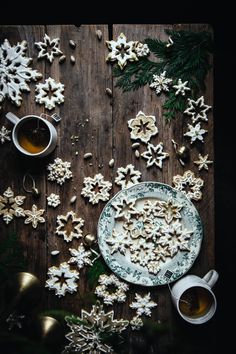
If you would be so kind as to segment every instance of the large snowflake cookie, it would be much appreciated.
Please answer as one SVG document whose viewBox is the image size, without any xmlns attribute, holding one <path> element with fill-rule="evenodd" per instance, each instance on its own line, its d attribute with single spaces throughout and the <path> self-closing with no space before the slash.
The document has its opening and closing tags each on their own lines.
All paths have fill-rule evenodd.
<svg viewBox="0 0 236 354">
<path fill-rule="evenodd" d="M 128 121 L 128 126 L 131 130 L 130 135 L 131 139 L 139 139 L 145 143 L 147 143 L 150 139 L 150 138 L 158 133 L 158 129 L 156 125 L 155 126 L 156 120 L 155 116 L 149 115 L 150 116 L 145 115 L 142 111 L 139 111 L 136 117 Z"/>
<path fill-rule="evenodd" d="M 81 317 L 76 317 L 70 318 L 68 315 L 65 319 L 71 331 L 65 337 L 71 342 L 65 349 L 62 354 L 68 354 L 73 352 L 80 353 L 96 354 L 105 353 L 114 353 L 113 348 L 104 343 L 105 339 L 102 335 L 104 333 L 110 334 L 115 333 L 120 333 L 125 330 L 129 323 L 129 320 L 118 319 L 120 320 L 114 319 L 114 310 L 107 312 L 103 311 L 103 304 L 102 306 L 98 300 L 95 305 L 92 306 L 92 310 L 88 312 L 83 309 L 81 311 Z"/>
<path fill-rule="evenodd" d="M 73 238 L 82 238 L 82 228 L 84 224 L 84 220 L 79 217 L 79 219 L 73 211 L 69 211 L 66 215 L 58 215 L 57 218 L 57 223 L 56 234 L 59 236 L 63 236 L 65 241 L 67 242 L 71 242 Z"/>
<path fill-rule="evenodd" d="M 131 187 L 133 185 L 138 183 L 141 177 L 141 172 L 137 170 L 135 170 L 133 165 L 132 164 L 128 164 L 125 168 L 123 167 L 118 168 L 117 173 L 117 177 L 115 178 L 115 182 L 116 184 L 121 186 L 122 189 Z"/>
<path fill-rule="evenodd" d="M 68 262 L 68 263 L 72 264 L 76 263 L 76 264 L 78 268 L 79 269 L 83 268 L 86 265 L 92 265 L 92 260 L 90 259 L 92 252 L 89 250 L 86 251 L 83 245 L 81 243 L 78 248 L 79 249 L 75 249 L 69 248 L 69 249 L 71 256 L 72 256 Z"/>
<path fill-rule="evenodd" d="M 71 163 L 66 161 L 62 161 L 62 159 L 58 158 L 57 157 L 54 161 L 54 163 L 48 165 L 47 168 L 49 172 L 48 176 L 48 180 L 52 181 L 56 181 L 56 182 L 61 185 L 66 181 L 64 180 L 68 179 L 72 178 L 72 173 L 70 169 L 71 165 Z"/>
<path fill-rule="evenodd" d="M 183 227 L 181 223 L 177 220 L 169 225 L 168 226 L 163 233 L 163 236 L 160 237 L 159 241 L 158 241 L 160 245 L 165 246 L 167 247 L 167 251 L 168 251 L 171 257 L 172 257 L 176 254 L 177 254 L 178 250 L 186 251 L 190 251 L 189 246 L 189 240 L 193 232 L 193 231 L 187 229 Z M 160 254 L 158 249 L 156 254 Z"/>
<path fill-rule="evenodd" d="M 110 196 L 109 192 L 112 187 L 112 185 L 109 181 L 105 181 L 103 175 L 99 173 L 100 174 L 96 174 L 93 178 L 89 177 L 85 177 L 84 180 L 84 187 L 81 192 L 81 195 L 85 197 L 89 198 L 89 202 L 93 204 L 97 204 L 100 200 L 104 201 L 108 200 Z"/>
<path fill-rule="evenodd" d="M 21 207 L 23 204 L 26 197 L 24 196 L 14 196 L 14 192 L 12 191 L 11 187 L 8 187 L 5 192 L 1 195 L 0 196 L 0 215 L 3 215 L 3 219 L 7 225 L 8 224 L 12 221 L 12 220 L 14 216 L 19 217 L 25 216 L 25 212 L 23 208 Z"/>
<path fill-rule="evenodd" d="M 137 315 L 142 316 L 142 315 L 151 316 L 151 309 L 157 306 L 157 305 L 158 304 L 151 300 L 151 296 L 150 293 L 149 293 L 142 297 L 142 296 L 136 293 L 135 296 L 135 300 L 137 301 L 132 302 L 130 305 L 131 308 L 136 310 Z"/>
<path fill-rule="evenodd" d="M 32 61 L 32 58 L 25 57 L 25 53 L 27 49 L 27 43 L 25 40 L 20 43 L 18 42 L 16 46 L 11 46 L 8 40 L 6 38 L 0 46 L 0 105 L 6 97 L 9 97 L 16 106 L 21 106 L 22 98 L 21 91 L 31 91 L 27 83 L 31 81 L 35 81 L 41 78 L 43 76 L 36 70 L 32 70 L 29 66 Z"/>
<path fill-rule="evenodd" d="M 72 293 L 76 292 L 78 286 L 75 281 L 79 279 L 79 272 L 75 270 L 71 270 L 69 265 L 65 262 L 61 263 L 59 267 L 55 267 L 55 266 L 49 268 L 48 273 L 49 278 L 46 282 L 45 288 L 46 287 L 48 287 L 50 291 L 51 290 L 55 290 L 55 295 L 59 296 L 57 297 L 65 296 L 66 292 Z"/>
<path fill-rule="evenodd" d="M 111 52 L 107 55 L 106 61 L 117 61 L 119 66 L 122 71 L 125 66 L 126 66 L 128 60 L 129 61 L 138 61 L 138 58 L 135 49 L 137 42 L 131 41 L 127 42 L 126 36 L 122 33 L 118 37 L 117 41 L 112 40 L 110 41 L 106 41 L 106 43 L 108 47 Z"/>
<path fill-rule="evenodd" d="M 208 121 L 207 114 L 207 113 L 211 108 L 211 106 L 205 104 L 204 101 L 204 97 L 202 96 L 195 101 L 191 99 L 188 99 L 188 106 L 186 110 L 183 112 L 186 113 L 188 115 L 190 115 L 193 122 L 194 123 L 198 121 L 198 120 L 207 121 Z"/>
<path fill-rule="evenodd" d="M 149 167 L 153 165 L 155 165 L 161 169 L 162 169 L 163 161 L 165 159 L 168 157 L 169 157 L 169 153 L 163 151 L 163 144 L 161 141 L 159 144 L 155 146 L 152 144 L 148 143 L 148 145 L 147 150 L 143 153 L 140 155 L 147 160 L 147 167 Z"/>
<path fill-rule="evenodd" d="M 196 200 L 196 201 L 201 199 L 202 198 L 202 194 L 201 189 L 204 185 L 204 181 L 200 178 L 196 178 L 193 172 L 189 170 L 184 172 L 183 176 L 179 175 L 174 176 L 173 178 L 173 182 L 174 186 L 176 189 L 181 191 L 190 199 Z"/>
<path fill-rule="evenodd" d="M 194 141 L 198 140 L 202 142 L 204 142 L 203 135 L 208 131 L 203 129 L 202 130 L 200 123 L 199 123 L 194 126 L 188 124 L 188 128 L 189 130 L 183 135 L 189 137 L 191 139 L 190 141 L 191 145 Z"/>
<path fill-rule="evenodd" d="M 25 216 L 27 216 L 27 217 L 24 222 L 26 224 L 32 223 L 32 227 L 37 229 L 38 223 L 45 223 L 45 220 L 43 216 L 42 216 L 45 210 L 43 209 L 38 209 L 36 205 L 34 203 L 31 210 L 25 210 Z"/>
<path fill-rule="evenodd" d="M 0 140 L 1 144 L 5 143 L 6 141 L 10 141 L 11 139 L 9 135 L 12 132 L 9 130 L 7 130 L 5 126 L 2 126 L 0 130 Z"/>
<path fill-rule="evenodd" d="M 153 75 L 153 81 L 150 85 L 150 87 L 155 89 L 157 95 L 161 93 L 163 91 L 168 92 L 169 90 L 169 86 L 172 82 L 172 79 L 166 77 L 166 71 L 165 71 L 159 75 Z"/>
<path fill-rule="evenodd" d="M 53 79 L 50 77 L 44 81 L 46 82 L 37 84 L 35 90 L 36 94 L 35 97 L 35 101 L 40 104 L 44 104 L 45 106 L 48 110 L 52 110 L 55 106 L 57 104 L 59 105 L 64 102 L 64 94 L 63 96 L 64 88 L 64 84 L 57 82 Z"/>
<path fill-rule="evenodd" d="M 95 290 L 95 294 L 99 297 L 103 298 L 104 303 L 108 305 L 112 305 L 115 301 L 122 303 L 120 302 L 125 302 L 126 298 L 126 291 L 128 291 L 129 287 L 127 284 L 121 281 L 113 274 L 109 275 L 103 274 L 99 277 L 98 283 L 101 284 L 97 286 Z M 108 288 L 109 286 L 113 286 L 117 289 L 113 292 L 110 292 Z"/>
<path fill-rule="evenodd" d="M 57 56 L 63 54 L 59 47 L 60 41 L 59 37 L 51 40 L 49 36 L 46 34 L 45 34 L 43 42 L 36 42 L 35 45 L 39 51 L 38 58 L 42 58 L 46 57 L 47 60 L 51 63 L 53 62 L 54 58 L 54 56 Z"/>
</svg>

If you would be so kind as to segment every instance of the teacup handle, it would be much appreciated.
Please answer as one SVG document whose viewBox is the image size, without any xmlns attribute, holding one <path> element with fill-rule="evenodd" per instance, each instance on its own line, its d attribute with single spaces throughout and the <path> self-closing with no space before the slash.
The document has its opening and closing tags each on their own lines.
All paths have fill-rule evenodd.
<svg viewBox="0 0 236 354">
<path fill-rule="evenodd" d="M 17 117 L 17 116 L 10 112 L 9 111 L 6 115 L 6 118 L 10 121 L 15 125 L 21 120 Z"/>
<path fill-rule="evenodd" d="M 219 275 L 217 271 L 212 269 L 213 270 L 211 270 L 201 279 L 205 280 L 210 287 L 211 289 L 217 281 L 219 277 Z"/>
</svg>

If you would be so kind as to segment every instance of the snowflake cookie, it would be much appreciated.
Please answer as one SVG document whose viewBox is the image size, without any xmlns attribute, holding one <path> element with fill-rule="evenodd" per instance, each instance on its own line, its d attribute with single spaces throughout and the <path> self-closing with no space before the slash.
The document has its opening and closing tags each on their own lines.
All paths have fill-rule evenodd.
<svg viewBox="0 0 236 354">
<path fill-rule="evenodd" d="M 112 207 L 116 210 L 115 218 L 120 218 L 125 217 L 123 218 L 129 219 L 132 214 L 136 214 L 138 212 L 136 208 L 135 207 L 135 200 L 129 199 L 128 200 L 125 196 L 121 196 L 121 198 L 118 198 L 117 201 L 112 203 Z"/>
<path fill-rule="evenodd" d="M 106 242 L 110 247 L 111 254 L 113 254 L 117 252 L 119 252 L 124 255 L 125 255 L 127 248 L 132 244 L 130 240 L 129 239 L 128 234 L 126 231 L 122 232 L 118 232 L 114 229 L 113 228 L 111 237 L 107 238 L 106 241 Z"/>
<path fill-rule="evenodd" d="M 69 248 L 70 253 L 72 257 L 70 259 L 68 262 L 70 264 L 74 264 L 75 262 L 78 268 L 79 269 L 83 268 L 86 265 L 92 265 L 92 260 L 89 258 L 91 255 L 92 254 L 90 250 L 86 251 L 84 246 L 81 244 L 80 244 L 77 250 Z"/>
<path fill-rule="evenodd" d="M 200 190 L 203 186 L 204 185 L 204 181 L 200 178 L 196 178 L 193 172 L 189 170 L 184 172 L 183 176 L 179 175 L 177 175 L 173 177 L 173 181 L 174 187 L 178 190 L 182 191 L 189 199 L 192 199 L 197 201 L 201 199 L 202 197 L 202 193 Z M 190 188 L 187 192 L 186 187 Z"/>
<path fill-rule="evenodd" d="M 166 78 L 166 71 L 165 71 L 159 75 L 153 75 L 153 80 L 154 80 L 150 85 L 150 87 L 155 89 L 157 95 L 161 93 L 163 91 L 168 92 L 169 90 L 169 86 L 172 82 L 172 79 L 168 78 Z"/>
<path fill-rule="evenodd" d="M 135 49 L 137 42 L 131 41 L 127 42 L 126 36 L 122 33 L 118 37 L 117 41 L 112 40 L 110 41 L 106 41 L 106 43 L 108 47 L 111 51 L 108 55 L 106 59 L 106 61 L 113 61 L 111 62 L 117 61 L 119 66 L 122 71 L 125 66 L 126 66 L 128 60 L 129 61 L 138 61 L 138 58 L 136 54 Z"/>
<path fill-rule="evenodd" d="M 213 163 L 213 161 L 209 160 L 208 161 L 208 156 L 210 155 L 206 154 L 205 156 L 202 156 L 200 153 L 198 156 L 199 160 L 194 161 L 195 164 L 199 166 L 198 167 L 199 171 L 203 169 L 207 170 L 208 172 L 208 165 Z"/>
<path fill-rule="evenodd" d="M 160 237 L 159 242 L 162 246 L 166 246 L 170 256 L 172 257 L 176 254 L 177 254 L 178 250 L 183 251 L 190 251 L 188 244 L 193 231 L 188 230 L 182 226 L 182 224 L 177 220 L 168 226 L 163 234 L 164 235 Z M 156 250 L 157 254 L 160 254 L 160 250 L 158 249 Z"/>
<path fill-rule="evenodd" d="M 24 223 L 27 224 L 32 223 L 32 227 L 37 229 L 38 223 L 45 223 L 45 219 L 42 216 L 45 210 L 43 209 L 38 209 L 36 205 L 34 203 L 31 210 L 25 210 L 25 216 L 29 216 L 25 219 Z"/>
<path fill-rule="evenodd" d="M 0 105 L 6 97 L 10 98 L 12 102 L 16 104 L 16 106 L 21 106 L 22 98 L 21 91 L 31 91 L 27 83 L 31 81 L 36 81 L 43 76 L 36 70 L 32 70 L 29 66 L 32 61 L 32 58 L 25 57 L 25 53 L 27 49 L 27 43 L 25 40 L 20 43 L 18 42 L 16 46 L 11 46 L 8 40 L 6 38 L 0 46 Z"/>
<path fill-rule="evenodd" d="M 207 114 L 206 114 L 211 108 L 211 106 L 205 104 L 204 101 L 204 97 L 202 96 L 195 101 L 191 99 L 188 99 L 188 108 L 183 112 L 186 113 L 188 115 L 190 115 L 193 122 L 194 123 L 198 121 L 198 120 L 207 121 L 208 121 Z"/>
<path fill-rule="evenodd" d="M 61 158 L 56 158 L 54 161 L 54 163 L 52 163 L 47 166 L 47 170 L 49 171 L 48 178 L 48 180 L 52 181 L 56 181 L 56 182 L 61 185 L 66 181 L 64 180 L 68 179 L 72 178 L 72 172 L 70 171 L 71 163 L 66 161 L 65 162 L 60 159 Z"/>
<path fill-rule="evenodd" d="M 49 268 L 48 273 L 49 278 L 46 282 L 45 288 L 46 287 L 48 287 L 50 291 L 51 290 L 55 290 L 55 295 L 59 296 L 57 297 L 65 296 L 66 292 L 72 293 L 76 292 L 78 286 L 75 281 L 79 279 L 79 274 L 80 273 L 75 270 L 71 270 L 69 265 L 65 262 L 62 262 L 59 267 L 55 267 L 55 266 Z"/>
<path fill-rule="evenodd" d="M 85 197 L 89 198 L 89 202 L 93 204 L 97 204 L 100 200 L 104 201 L 108 200 L 110 196 L 109 192 L 112 186 L 112 184 L 108 181 L 104 181 L 104 176 L 101 173 L 97 174 L 92 178 L 90 177 L 85 177 L 83 182 L 85 186 L 84 187 L 81 192 L 81 195 Z"/>
<path fill-rule="evenodd" d="M 204 134 L 208 131 L 207 130 L 201 129 L 201 127 L 200 123 L 199 123 L 194 126 L 188 124 L 188 129 L 190 130 L 183 135 L 186 136 L 190 138 L 191 139 L 190 143 L 192 144 L 194 141 L 198 140 L 202 142 L 204 142 L 203 135 Z"/>
<path fill-rule="evenodd" d="M 144 325 L 142 319 L 138 316 L 134 316 L 130 321 L 130 325 L 132 330 L 140 330 L 143 326 Z"/>
<path fill-rule="evenodd" d="M 130 256 L 131 261 L 135 263 L 139 263 L 142 266 L 147 266 L 149 262 L 155 260 L 154 246 L 153 242 L 147 242 L 146 240 L 139 238 L 136 243 L 133 243 L 130 248 L 131 255 Z"/>
<path fill-rule="evenodd" d="M 64 102 L 64 94 L 63 96 L 64 88 L 64 84 L 56 82 L 55 80 L 50 77 L 44 81 L 46 82 L 37 84 L 35 90 L 36 94 L 35 97 L 35 101 L 40 104 L 44 104 L 45 106 L 48 110 L 53 110 L 51 109 L 55 108 L 55 104 L 59 105 Z"/>
<path fill-rule="evenodd" d="M 46 57 L 47 60 L 51 63 L 53 62 L 54 58 L 54 56 L 57 56 L 63 54 L 59 47 L 60 39 L 58 38 L 56 38 L 52 40 L 50 38 L 46 33 L 44 36 L 43 42 L 36 42 L 35 45 L 39 51 L 38 58 L 42 58 Z"/>
<path fill-rule="evenodd" d="M 163 151 L 163 144 L 161 141 L 159 144 L 155 146 L 152 144 L 148 143 L 148 145 L 147 150 L 143 153 L 140 155 L 147 160 L 147 167 L 149 167 L 153 165 L 155 165 L 161 169 L 162 169 L 163 161 L 165 159 L 168 157 L 169 157 L 169 153 Z"/>
<path fill-rule="evenodd" d="M 130 306 L 131 308 L 136 310 L 137 315 L 142 316 L 142 315 L 151 316 L 151 309 L 157 306 L 157 305 L 158 304 L 151 300 L 151 296 L 150 293 L 147 294 L 143 297 L 140 295 L 136 293 L 135 295 L 135 299 L 136 301 L 131 303 Z"/>
<path fill-rule="evenodd" d="M 126 296 L 125 292 L 129 290 L 129 286 L 125 283 L 121 281 L 113 274 L 109 275 L 103 274 L 99 277 L 98 283 L 101 284 L 97 286 L 95 290 L 95 294 L 99 297 L 103 298 L 104 304 L 111 305 L 116 301 L 122 303 L 120 302 L 125 302 L 126 298 Z M 118 289 L 114 292 L 110 292 L 107 288 L 111 285 Z"/>
<path fill-rule="evenodd" d="M 67 242 L 71 242 L 73 238 L 82 238 L 82 228 L 84 224 L 84 220 L 81 218 L 76 217 L 76 213 L 72 212 L 74 211 L 70 211 L 65 215 L 58 215 L 57 218 L 57 223 L 56 234 L 59 236 L 63 236 L 65 241 Z"/>
<path fill-rule="evenodd" d="M 142 111 L 139 111 L 135 118 L 129 120 L 128 123 L 128 127 L 131 129 L 130 136 L 133 140 L 139 139 L 145 143 L 147 143 L 150 139 L 150 138 L 158 133 L 158 129 L 155 124 L 156 120 L 155 116 L 153 116 L 149 115 L 149 116 L 145 115 Z"/>
<path fill-rule="evenodd" d="M 23 208 L 21 207 L 23 204 L 26 197 L 24 196 L 14 196 L 14 192 L 12 191 L 11 187 L 8 187 L 5 192 L 1 195 L 0 196 L 0 215 L 3 215 L 3 219 L 7 225 L 8 224 L 12 221 L 12 220 L 14 216 L 19 217 L 25 216 L 25 212 Z"/>
<path fill-rule="evenodd" d="M 182 94 L 180 95 L 185 96 L 186 91 L 191 91 L 191 90 L 188 86 L 187 88 L 188 81 L 182 82 L 182 80 L 180 79 L 178 79 L 178 83 L 175 85 L 173 85 L 173 88 L 176 89 L 175 95 L 177 95 Z"/>
<path fill-rule="evenodd" d="M 173 219 L 181 219 L 181 215 L 180 212 L 183 206 L 177 203 L 175 203 L 173 199 L 169 199 L 166 201 L 159 201 L 158 204 L 159 210 L 157 214 L 157 216 L 165 218 L 165 221 L 169 224 L 171 223 Z"/>
<path fill-rule="evenodd" d="M 110 334 L 115 333 L 120 333 L 125 330 L 129 323 L 129 321 L 121 319 L 114 319 L 114 310 L 110 311 L 106 313 L 103 309 L 103 304 L 102 306 L 98 300 L 95 305 L 92 306 L 92 310 L 88 312 L 83 309 L 81 311 L 81 317 L 74 317 L 66 316 L 66 322 L 70 329 L 70 332 L 66 336 L 70 343 L 61 354 L 68 354 L 73 352 L 80 353 L 100 354 L 101 353 L 114 353 L 113 348 L 104 343 L 105 339 L 101 334 L 106 333 Z"/>
<path fill-rule="evenodd" d="M 131 187 L 133 185 L 138 183 L 141 177 L 141 172 L 137 170 L 135 170 L 133 165 L 132 164 L 128 164 L 125 168 L 123 167 L 118 168 L 117 171 L 117 177 L 115 178 L 115 182 L 116 184 L 121 186 L 122 189 Z"/>
<path fill-rule="evenodd" d="M 9 130 L 7 130 L 5 126 L 2 126 L 0 130 L 0 140 L 1 144 L 5 143 L 6 141 L 10 141 L 11 139 L 9 135 L 12 132 Z"/>
<path fill-rule="evenodd" d="M 143 57 L 147 56 L 150 52 L 149 48 L 147 44 L 144 44 L 140 42 L 138 42 L 135 47 L 135 51 L 138 57 Z"/>
<path fill-rule="evenodd" d="M 52 207 L 55 208 L 60 204 L 60 196 L 56 194 L 52 193 L 47 197 L 47 205 Z"/>
</svg>

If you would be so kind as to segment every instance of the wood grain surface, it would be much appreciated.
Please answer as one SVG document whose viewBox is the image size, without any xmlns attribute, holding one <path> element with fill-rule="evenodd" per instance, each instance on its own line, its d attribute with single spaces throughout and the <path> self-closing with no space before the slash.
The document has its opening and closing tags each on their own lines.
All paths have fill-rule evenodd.
<svg viewBox="0 0 236 354">
<path fill-rule="evenodd" d="M 142 172 L 142 181 L 158 181 L 172 185 L 172 177 L 189 169 L 204 180 L 203 199 L 195 203 L 203 222 L 204 236 L 200 253 L 189 273 L 202 276 L 210 269 L 214 267 L 214 167 L 199 172 L 193 161 L 197 159 L 198 153 L 209 154 L 210 159 L 214 161 L 213 126 L 213 111 L 209 111 L 208 133 L 205 138 L 205 143 L 191 145 L 191 160 L 185 167 L 181 166 L 175 155 L 171 139 L 190 147 L 189 140 L 182 136 L 187 129 L 187 119 L 180 115 L 170 123 L 166 123 L 163 116 L 162 105 L 165 99 L 164 95 L 158 96 L 147 85 L 134 92 L 124 92 L 115 86 L 117 80 L 112 77 L 112 66 L 104 61 L 108 53 L 105 41 L 109 39 L 108 25 L 83 25 L 79 27 L 72 25 L 52 25 L 48 26 L 0 26 L 0 44 L 6 37 L 13 44 L 24 39 L 28 42 L 27 55 L 33 58 L 33 67 L 43 74 L 41 82 L 49 76 L 65 84 L 65 103 L 52 110 L 63 118 L 56 126 L 58 134 L 58 144 L 56 150 L 48 157 L 37 161 L 22 157 L 16 150 L 12 143 L 7 143 L 0 146 L 0 196 L 10 185 L 16 195 L 27 195 L 24 206 L 30 209 L 33 203 L 45 209 L 46 223 L 41 225 L 35 230 L 29 225 L 24 225 L 24 218 L 16 218 L 7 226 L 0 218 L 0 238 L 6 237 L 14 230 L 20 238 L 28 264 L 28 270 L 37 275 L 41 282 L 45 283 L 48 266 L 58 265 L 69 258 L 68 248 L 76 247 L 80 241 L 74 240 L 69 244 L 55 234 L 57 214 L 66 214 L 71 209 L 86 221 L 82 232 L 96 234 L 97 222 L 105 203 L 101 202 L 97 205 L 93 206 L 80 195 L 84 177 L 93 176 L 97 173 L 102 173 L 106 180 L 113 182 L 111 196 L 120 190 L 114 182 L 117 169 L 130 163 Z M 167 352 L 170 345 L 177 340 L 176 328 L 181 329 L 191 338 L 192 332 L 178 316 L 172 304 L 168 287 L 164 286 L 146 289 L 140 286 L 131 286 L 126 303 L 114 306 L 116 317 L 130 319 L 134 316 L 134 311 L 128 307 L 133 300 L 135 291 L 144 294 L 150 291 L 153 299 L 159 305 L 153 310 L 152 319 L 166 325 L 168 329 L 155 343 L 148 343 L 148 336 L 146 339 L 134 334 L 129 338 L 131 342 L 135 339 L 141 346 L 145 344 L 144 350 L 149 353 Z M 164 161 L 162 170 L 152 167 L 147 170 L 144 158 L 135 157 L 127 121 L 135 116 L 140 110 L 156 117 L 159 134 L 152 139 L 153 143 L 163 142 L 165 151 L 169 152 L 170 157 Z M 76 314 L 80 314 L 81 307 L 89 309 L 92 300 L 86 295 L 90 292 L 85 268 L 81 272 L 77 293 L 58 299 L 53 292 L 44 289 L 42 302 L 39 307 L 43 309 L 57 308 L 72 311 Z M 212 29 L 207 25 L 133 25 L 115 24 L 112 29 L 114 39 L 122 32 L 131 40 L 143 41 L 147 37 L 166 40 L 165 28 L 183 29 L 199 31 Z M 23 102 L 19 109 L 6 99 L 0 112 L 0 125 L 12 129 L 12 125 L 5 118 L 5 114 L 10 111 L 20 117 L 30 114 L 50 113 L 41 106 L 35 103 L 34 96 L 35 83 L 31 82 L 31 93 L 23 93 Z M 57 56 L 51 65 L 47 60 L 37 60 L 38 52 L 33 43 L 42 40 L 45 32 L 52 38 L 60 37 L 60 46 L 66 57 L 64 64 L 59 64 Z M 60 186 L 47 180 L 46 166 L 57 157 L 71 162 L 73 179 Z M 24 192 L 22 184 L 23 176 L 27 171 L 32 174 L 41 193 L 40 198 L 35 201 L 31 195 Z M 213 107 L 213 75 L 211 69 L 206 80 L 205 102 Z M 46 196 L 52 193 L 60 194 L 61 204 L 57 209 L 47 207 Z M 98 28 L 102 31 L 102 39 L 100 42 L 95 33 Z M 93 158 L 85 160 L 82 155 L 91 151 Z M 198 328 L 195 332 L 204 337 L 208 332 Z M 76 48 L 72 49 L 69 45 L 70 38 L 76 42 Z M 76 204 L 70 204 L 70 197 L 77 195 Z M 72 144 L 71 135 L 77 135 L 80 139 Z M 61 250 L 58 256 L 52 257 L 50 251 Z M 114 168 L 110 168 L 108 164 L 112 157 L 115 161 Z M 70 55 L 75 55 L 76 61 L 73 66 L 70 61 Z M 110 88 L 113 94 L 111 98 L 106 94 L 106 88 Z M 145 145 L 141 143 L 140 152 L 144 151 Z"/>
</svg>

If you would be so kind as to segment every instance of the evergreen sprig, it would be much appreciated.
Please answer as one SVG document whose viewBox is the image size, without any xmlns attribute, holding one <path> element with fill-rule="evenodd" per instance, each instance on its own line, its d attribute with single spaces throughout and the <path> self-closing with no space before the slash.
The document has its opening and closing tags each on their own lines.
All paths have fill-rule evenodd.
<svg viewBox="0 0 236 354">
<path fill-rule="evenodd" d="M 116 86 L 121 88 L 124 92 L 134 90 L 152 82 L 154 74 L 159 75 L 166 70 L 166 77 L 172 78 L 175 84 L 179 78 L 183 81 L 188 81 L 188 85 L 191 89 L 192 95 L 195 98 L 199 91 L 205 89 L 205 80 L 207 73 L 211 66 L 210 63 L 209 54 L 213 52 L 213 42 L 211 33 L 206 31 L 199 32 L 166 30 L 165 31 L 172 39 L 174 43 L 170 48 L 166 46 L 167 42 L 156 39 L 147 38 L 145 41 L 149 48 L 151 53 L 156 57 L 156 61 L 151 61 L 146 57 L 140 58 L 138 62 L 128 63 L 126 67 L 122 70 L 117 66 L 114 67 L 113 74 L 117 78 Z M 184 97 L 180 95 L 176 96 L 173 87 L 169 92 L 168 97 L 163 107 L 165 111 L 164 114 L 167 120 L 173 119 L 178 112 L 182 112 L 186 106 L 186 101 L 189 95 L 188 93 Z"/>
</svg>

